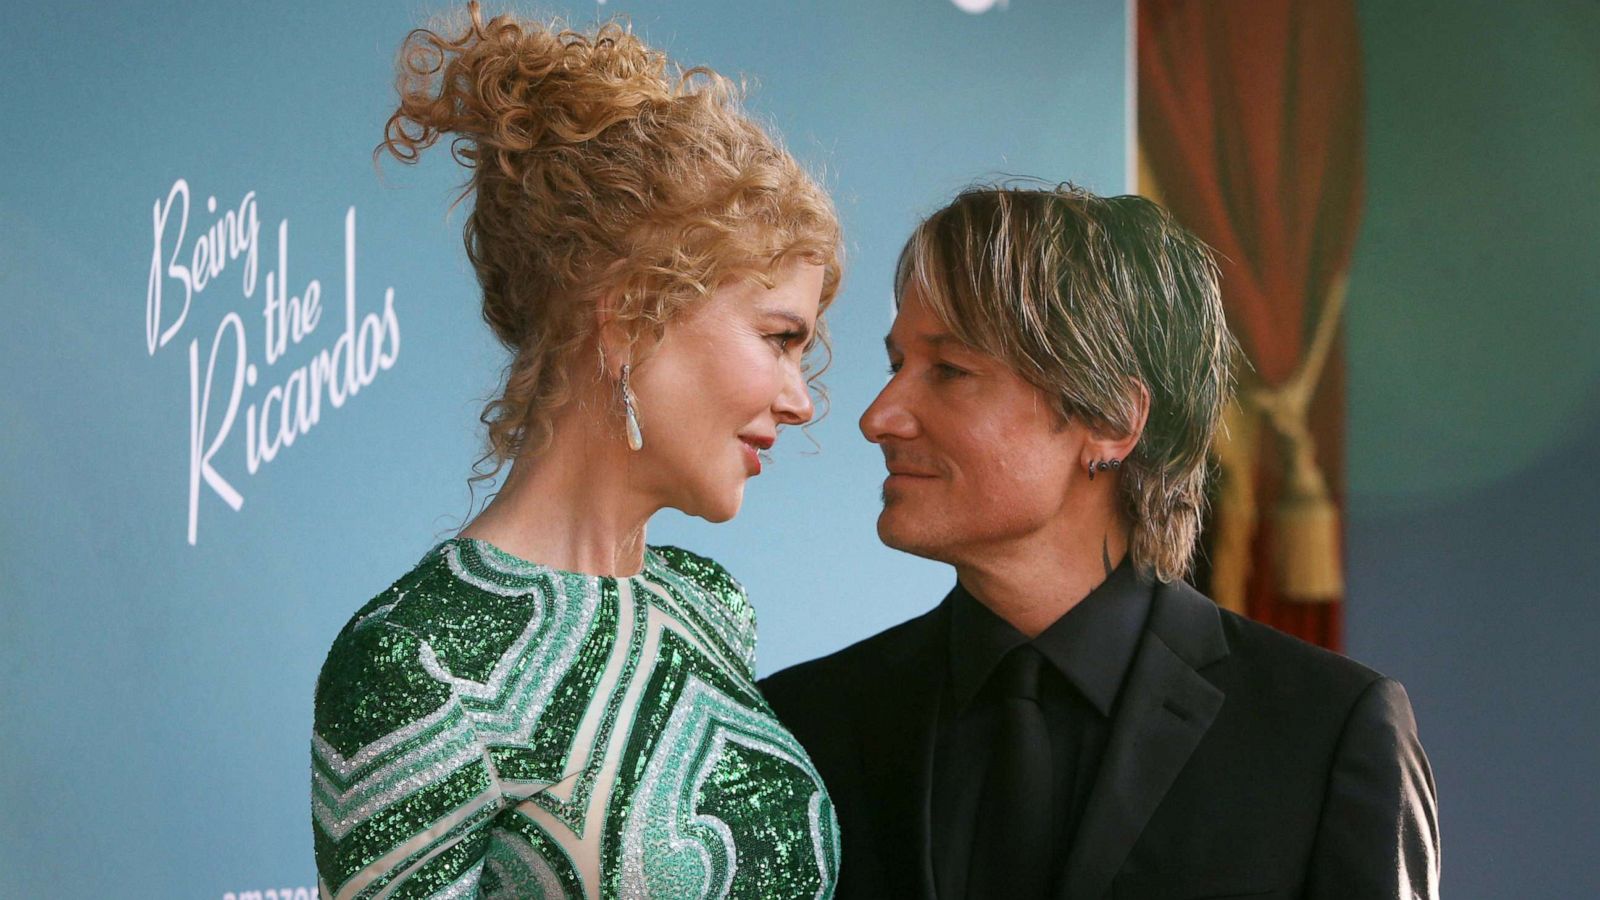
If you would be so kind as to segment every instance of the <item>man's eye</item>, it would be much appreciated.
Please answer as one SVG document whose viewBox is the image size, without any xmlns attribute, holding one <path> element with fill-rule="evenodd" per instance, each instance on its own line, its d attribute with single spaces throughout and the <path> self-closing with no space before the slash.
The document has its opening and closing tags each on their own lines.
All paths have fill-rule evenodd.
<svg viewBox="0 0 1600 900">
<path fill-rule="evenodd" d="M 887 368 L 887 371 L 890 376 L 897 375 L 901 368 L 901 364 L 897 363 L 890 363 Z"/>
<path fill-rule="evenodd" d="M 946 363 L 941 363 L 936 365 L 936 370 L 941 378 L 948 379 L 958 378 L 971 374 L 964 370 Z"/>
</svg>

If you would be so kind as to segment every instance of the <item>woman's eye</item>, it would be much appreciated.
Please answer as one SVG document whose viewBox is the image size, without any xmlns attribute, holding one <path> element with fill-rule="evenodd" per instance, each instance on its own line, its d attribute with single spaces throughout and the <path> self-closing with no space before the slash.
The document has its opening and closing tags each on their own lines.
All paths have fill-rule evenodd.
<svg viewBox="0 0 1600 900">
<path fill-rule="evenodd" d="M 784 332 L 770 335 L 768 339 L 772 340 L 780 352 L 787 352 L 790 348 L 791 344 L 801 336 L 795 332 Z"/>
</svg>

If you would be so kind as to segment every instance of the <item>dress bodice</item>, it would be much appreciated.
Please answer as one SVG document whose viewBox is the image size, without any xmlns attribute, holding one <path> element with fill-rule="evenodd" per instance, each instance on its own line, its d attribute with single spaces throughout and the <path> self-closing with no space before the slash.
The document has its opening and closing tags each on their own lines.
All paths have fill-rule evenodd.
<svg viewBox="0 0 1600 900">
<path fill-rule="evenodd" d="M 613 578 L 561 571 L 519 559 L 483 541 L 456 537 L 435 547 L 405 576 L 357 612 L 335 641 L 318 679 L 313 740 L 313 817 L 317 864 L 324 893 L 341 898 L 385 895 L 515 897 L 827 897 L 838 869 L 838 832 L 831 803 L 809 758 L 762 699 L 753 682 L 755 617 L 741 586 L 716 562 L 673 547 L 648 548 L 639 576 Z"/>
</svg>

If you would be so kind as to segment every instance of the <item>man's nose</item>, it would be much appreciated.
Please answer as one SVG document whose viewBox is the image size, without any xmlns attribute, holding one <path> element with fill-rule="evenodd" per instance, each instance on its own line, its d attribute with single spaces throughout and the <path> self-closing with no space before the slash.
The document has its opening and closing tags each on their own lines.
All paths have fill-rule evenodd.
<svg viewBox="0 0 1600 900">
<path fill-rule="evenodd" d="M 859 426 L 866 439 L 874 443 L 881 443 L 885 440 L 895 438 L 907 439 L 915 436 L 917 427 L 916 419 L 903 401 L 898 385 L 898 378 L 892 378 L 860 417 Z"/>
</svg>

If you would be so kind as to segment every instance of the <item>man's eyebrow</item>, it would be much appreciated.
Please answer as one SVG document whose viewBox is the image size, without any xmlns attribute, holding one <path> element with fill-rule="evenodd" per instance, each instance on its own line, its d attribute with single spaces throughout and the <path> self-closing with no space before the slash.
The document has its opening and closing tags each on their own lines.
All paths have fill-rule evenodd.
<svg viewBox="0 0 1600 900">
<path fill-rule="evenodd" d="M 965 348 L 966 346 L 953 335 L 946 332 L 938 332 L 919 335 L 915 337 L 920 342 L 937 347 L 948 345 Z M 885 335 L 884 342 L 886 352 L 892 355 L 897 352 L 899 348 L 897 343 L 892 335 Z"/>
</svg>

